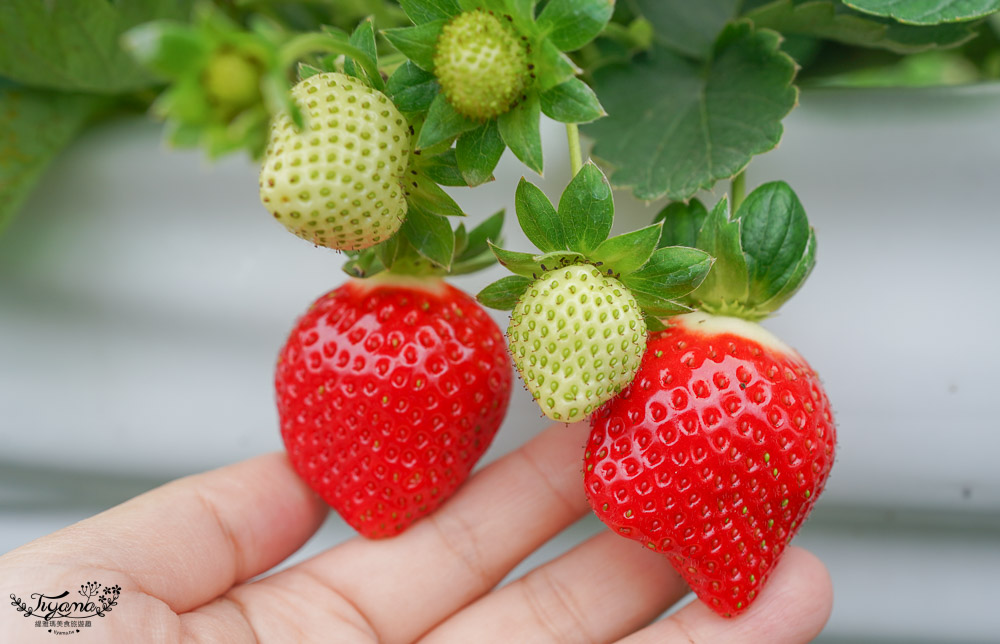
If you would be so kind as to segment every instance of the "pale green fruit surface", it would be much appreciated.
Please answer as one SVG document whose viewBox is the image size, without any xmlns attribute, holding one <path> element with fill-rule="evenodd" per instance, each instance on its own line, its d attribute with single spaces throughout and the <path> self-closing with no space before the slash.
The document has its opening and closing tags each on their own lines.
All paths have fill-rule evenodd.
<svg viewBox="0 0 1000 644">
<path fill-rule="evenodd" d="M 602 274 L 594 265 L 582 264 L 553 270 L 545 273 L 530 286 L 513 309 L 508 335 L 511 354 L 523 380 L 546 416 L 556 421 L 571 422 L 584 419 L 628 385 L 635 376 L 646 347 L 647 328 L 640 308 L 629 290 L 618 280 Z"/>
<path fill-rule="evenodd" d="M 315 244 L 339 250 L 355 250 L 369 247 L 388 238 L 400 228 L 407 211 L 403 181 L 409 158 L 411 134 L 406 120 L 387 97 L 356 79 L 340 73 L 322 73 L 302 80 L 292 90 L 293 98 L 305 116 L 306 128 L 299 132 L 288 113 L 279 114 L 272 123 L 270 139 L 260 177 L 260 196 L 263 204 L 289 231 Z"/>
<path fill-rule="evenodd" d="M 508 23 L 507 19 L 482 10 L 460 13 L 444 26 L 436 44 L 434 59 L 434 72 L 440 82 L 444 95 L 457 112 L 471 119 L 486 120 L 507 112 L 521 96 L 529 80 L 528 47 Z"/>
</svg>

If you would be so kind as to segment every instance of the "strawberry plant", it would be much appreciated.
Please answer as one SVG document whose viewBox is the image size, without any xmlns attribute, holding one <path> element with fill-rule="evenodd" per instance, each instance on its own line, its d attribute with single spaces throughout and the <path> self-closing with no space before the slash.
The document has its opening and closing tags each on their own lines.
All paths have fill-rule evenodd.
<svg viewBox="0 0 1000 644">
<path fill-rule="evenodd" d="M 165 122 L 166 139 L 176 146 L 199 146 L 213 159 L 240 150 L 261 161 L 259 195 L 264 210 L 295 235 L 330 250 L 349 278 L 320 297 L 297 319 L 279 352 L 274 378 L 281 435 L 295 471 L 357 531 L 368 538 L 390 538 L 437 509 L 462 485 L 501 427 L 517 373 L 543 415 L 559 422 L 589 421 L 589 438 L 580 453 L 584 491 L 598 517 L 614 531 L 668 558 L 702 601 L 724 617 L 748 610 L 819 498 L 835 460 L 836 434 L 830 403 L 817 373 L 801 355 L 759 325 L 799 290 L 815 263 L 817 240 L 796 193 L 781 180 L 763 184 L 744 197 L 747 164 L 776 146 L 802 86 L 894 85 L 1000 78 L 1000 0 L 943 3 L 912 0 L 437 0 L 210 3 L 83 0 L 72 4 L 11 0 L 0 5 L 0 106 L 10 125 L 0 136 L 0 225 L 5 221 L 50 159 L 90 123 L 120 111 L 148 109 Z M 526 178 L 513 191 L 517 223 L 534 249 L 504 248 L 502 210 L 467 228 L 454 192 L 489 182 L 505 149 L 535 174 L 544 171 L 541 126 L 545 119 L 564 124 L 571 176 L 556 203 Z M 655 216 L 614 236 L 614 189 L 663 206 Z M 471 297 L 446 280 L 498 264 L 510 272 Z M 727 180 L 731 194 L 709 211 L 697 196 Z M 505 334 L 482 306 L 511 311 Z"/>
</svg>

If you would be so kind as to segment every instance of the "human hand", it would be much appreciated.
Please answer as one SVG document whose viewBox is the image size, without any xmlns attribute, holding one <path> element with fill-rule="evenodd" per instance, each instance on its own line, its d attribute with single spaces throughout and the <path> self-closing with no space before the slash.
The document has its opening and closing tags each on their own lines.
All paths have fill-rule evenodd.
<svg viewBox="0 0 1000 644">
<path fill-rule="evenodd" d="M 580 425 L 551 427 L 529 443 L 473 476 L 447 504 L 397 537 L 377 542 L 356 538 L 280 572 L 248 583 L 289 556 L 318 529 L 328 509 L 293 473 L 283 455 L 272 454 L 171 483 L 0 557 L 0 590 L 35 606 L 31 593 L 59 594 L 92 580 L 122 589 L 114 609 L 74 634 L 73 641 L 154 642 L 410 642 L 592 642 L 748 642 L 808 642 L 821 630 L 831 611 L 832 592 L 827 571 L 812 554 L 791 547 L 754 604 L 738 618 L 723 619 L 696 600 L 663 620 L 649 623 L 688 591 L 665 557 L 606 531 L 500 589 L 494 588 L 519 562 L 589 510 L 581 482 Z M 0 642 L 52 641 L 50 634 L 12 607 L 0 613 Z"/>
</svg>

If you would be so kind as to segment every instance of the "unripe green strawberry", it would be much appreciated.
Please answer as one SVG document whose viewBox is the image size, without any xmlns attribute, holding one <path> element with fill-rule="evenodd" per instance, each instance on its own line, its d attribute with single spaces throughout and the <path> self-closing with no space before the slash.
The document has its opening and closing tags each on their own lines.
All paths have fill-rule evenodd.
<svg viewBox="0 0 1000 644">
<path fill-rule="evenodd" d="M 435 47 L 434 70 L 445 96 L 457 112 L 471 119 L 486 120 L 507 112 L 522 95 L 530 78 L 527 43 L 515 33 L 508 19 L 483 10 L 476 10 L 459 14 L 443 27 Z"/>
<path fill-rule="evenodd" d="M 321 73 L 302 80 L 292 90 L 293 99 L 306 116 L 306 129 L 298 131 L 289 114 L 283 112 L 273 121 L 270 139 L 260 177 L 261 201 L 289 231 L 316 244 L 340 250 L 364 249 L 386 239 L 399 229 L 407 212 L 404 190 L 400 183 L 408 164 L 411 134 L 406 120 L 386 96 L 356 79 L 340 73 Z"/>
<path fill-rule="evenodd" d="M 508 333 L 513 359 L 527 387 L 539 404 L 544 414 L 553 420 L 570 422 L 586 418 L 599 406 L 613 397 L 629 384 L 637 371 L 646 347 L 647 328 L 641 310 L 630 291 L 618 279 L 602 274 L 594 265 L 582 264 L 548 271 L 530 286 L 514 307 Z"/>
</svg>

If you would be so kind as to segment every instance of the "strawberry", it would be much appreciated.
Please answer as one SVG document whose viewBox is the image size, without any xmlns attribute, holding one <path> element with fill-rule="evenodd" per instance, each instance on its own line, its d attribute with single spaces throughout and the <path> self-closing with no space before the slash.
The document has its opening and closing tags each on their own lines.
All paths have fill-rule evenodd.
<svg viewBox="0 0 1000 644">
<path fill-rule="evenodd" d="M 483 309 L 470 297 L 436 277 L 388 277 L 350 281 L 318 299 L 298 321 L 281 351 L 275 377 L 281 432 L 292 465 L 305 481 L 354 528 L 369 539 L 393 536 L 440 505 L 463 482 L 491 442 L 504 417 L 510 396 L 512 374 L 501 332 Z"/>
<path fill-rule="evenodd" d="M 521 96 L 529 80 L 528 45 L 517 34 L 509 23 L 510 18 L 501 18 L 490 12 L 480 9 L 459 14 L 444 25 L 437 40 L 433 59 L 434 69 L 444 95 L 459 114 L 474 120 L 486 120 L 506 112 Z"/>
<path fill-rule="evenodd" d="M 306 115 L 307 128 L 298 130 L 291 114 L 285 110 L 274 119 L 259 182 L 261 201 L 289 231 L 315 244 L 341 250 L 364 249 L 386 239 L 399 229 L 407 212 L 406 192 L 401 184 L 408 165 L 411 133 L 407 121 L 387 97 L 356 78 L 337 72 L 314 74 L 299 82 L 292 90 L 293 100 Z"/>
<path fill-rule="evenodd" d="M 774 310 L 801 286 L 814 262 L 815 239 L 796 196 L 786 184 L 773 182 L 749 195 L 732 220 L 725 199 L 709 216 L 698 203 L 672 206 L 666 224 L 672 231 L 696 230 L 697 236 L 663 241 L 693 243 L 716 254 L 717 262 L 703 284 L 684 300 L 712 313 L 698 312 L 668 318 L 668 329 L 650 334 L 645 356 L 632 384 L 595 414 L 584 458 L 585 490 L 595 513 L 613 530 L 667 556 L 700 599 L 723 616 L 737 615 L 753 602 L 785 548 L 819 498 L 833 464 L 836 435 L 829 401 L 817 374 L 801 356 L 755 322 Z"/>
<path fill-rule="evenodd" d="M 689 309 L 671 300 L 693 290 L 705 277 L 712 263 L 707 253 L 689 248 L 656 248 L 662 232 L 660 224 L 608 239 L 614 215 L 611 189 L 604 175 L 591 163 L 583 167 L 563 193 L 557 211 L 539 189 L 522 179 L 516 194 L 517 216 L 527 236 L 543 252 L 536 254 L 515 252 L 493 247 L 499 262 L 516 274 L 488 286 L 478 296 L 482 303 L 495 308 L 514 310 L 508 332 L 512 357 L 525 385 L 547 417 L 567 423 L 585 418 L 632 381 L 646 346 L 647 318 L 651 315 L 668 315 Z"/>
</svg>

